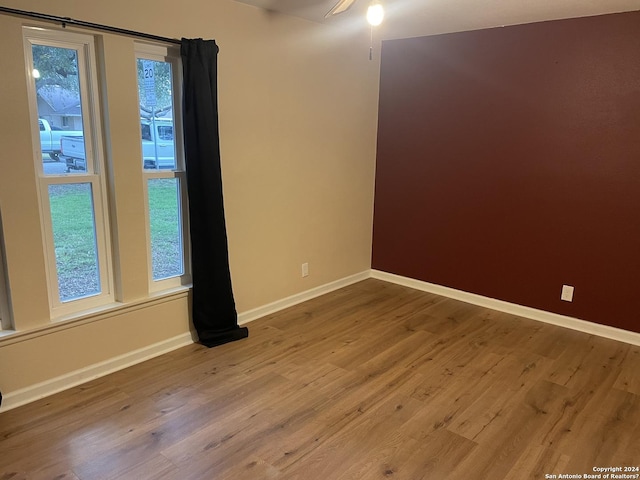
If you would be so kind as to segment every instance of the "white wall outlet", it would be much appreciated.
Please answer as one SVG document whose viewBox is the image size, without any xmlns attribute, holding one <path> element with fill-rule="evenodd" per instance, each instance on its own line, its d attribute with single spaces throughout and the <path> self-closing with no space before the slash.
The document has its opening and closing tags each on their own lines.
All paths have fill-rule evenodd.
<svg viewBox="0 0 640 480">
<path fill-rule="evenodd" d="M 302 278 L 303 277 L 307 277 L 309 274 L 309 264 L 307 263 L 303 263 L 301 269 Z"/>
<path fill-rule="evenodd" d="M 574 286 L 564 285 L 562 287 L 561 300 L 569 302 L 572 302 L 574 293 Z"/>
</svg>

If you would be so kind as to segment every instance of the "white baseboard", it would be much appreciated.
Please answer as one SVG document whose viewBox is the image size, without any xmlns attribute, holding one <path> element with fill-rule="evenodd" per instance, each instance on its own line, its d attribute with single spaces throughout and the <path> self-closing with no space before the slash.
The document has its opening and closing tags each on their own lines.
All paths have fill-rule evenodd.
<svg viewBox="0 0 640 480">
<path fill-rule="evenodd" d="M 120 370 L 172 351 L 176 349 L 193 343 L 192 333 L 185 333 L 175 337 L 110 359 L 57 377 L 4 395 L 0 413 L 40 399 Z"/>
<path fill-rule="evenodd" d="M 376 270 L 371 270 L 371 278 L 377 279 L 458 300 L 468 303 L 543 322 L 627 343 L 640 346 L 640 333 L 633 332 L 570 317 L 487 297 L 401 276 Z"/>
<path fill-rule="evenodd" d="M 252 321 L 312 299 L 366 279 L 370 278 L 370 271 L 367 270 L 314 288 L 285 298 L 251 310 L 242 313 L 238 315 L 238 321 L 239 325 L 243 325 Z"/>
<path fill-rule="evenodd" d="M 368 270 L 363 272 L 340 279 L 242 313 L 238 315 L 238 324 L 243 325 L 254 320 L 369 278 L 373 278 L 444 296 L 450 298 L 492 309 L 627 343 L 640 346 L 640 333 L 633 332 L 507 302 L 434 284 L 376 270 Z M 0 413 L 34 401 L 120 370 L 193 343 L 193 338 L 189 332 L 172 338 L 69 373 L 13 392 L 8 392 L 4 397 Z"/>
</svg>

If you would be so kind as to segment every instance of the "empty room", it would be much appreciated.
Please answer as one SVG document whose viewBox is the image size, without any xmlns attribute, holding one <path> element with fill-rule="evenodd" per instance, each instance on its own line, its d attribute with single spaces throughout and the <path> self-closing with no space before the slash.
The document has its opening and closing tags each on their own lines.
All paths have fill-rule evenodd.
<svg viewBox="0 0 640 480">
<path fill-rule="evenodd" d="M 332 479 L 640 479 L 640 439 L 640 0 L 541 1 L 509 0 L 302 0 L 187 0 L 178 4 L 146 0 L 104 2 L 0 0 L 0 129 L 3 148 L 0 158 L 0 479 Z"/>
</svg>

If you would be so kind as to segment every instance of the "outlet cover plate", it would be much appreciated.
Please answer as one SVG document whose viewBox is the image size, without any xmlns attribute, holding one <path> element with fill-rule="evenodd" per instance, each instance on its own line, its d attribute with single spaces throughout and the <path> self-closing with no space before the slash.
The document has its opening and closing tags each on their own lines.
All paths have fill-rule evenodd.
<svg viewBox="0 0 640 480">
<path fill-rule="evenodd" d="M 569 302 L 572 302 L 574 293 L 574 287 L 569 285 L 563 285 L 562 290 L 561 296 L 561 300 Z"/>
</svg>

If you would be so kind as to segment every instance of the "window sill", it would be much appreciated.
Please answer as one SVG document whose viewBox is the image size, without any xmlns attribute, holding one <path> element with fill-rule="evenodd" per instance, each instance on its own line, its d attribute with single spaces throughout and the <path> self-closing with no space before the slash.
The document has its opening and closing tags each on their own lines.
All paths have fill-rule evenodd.
<svg viewBox="0 0 640 480">
<path fill-rule="evenodd" d="M 125 303 L 117 302 L 76 313 L 62 316 L 52 320 L 50 324 L 23 331 L 15 330 L 0 330 L 0 347 L 7 345 L 24 341 L 94 322 L 113 316 L 134 311 L 188 296 L 191 289 L 190 284 L 158 292 L 151 292 L 148 297 L 131 302 Z"/>
<path fill-rule="evenodd" d="M 8 337 L 17 333 L 15 330 L 0 330 L 0 342 L 2 342 L 2 339 Z"/>
</svg>

